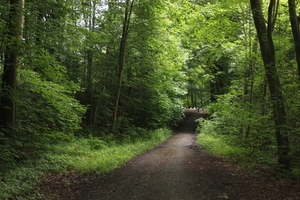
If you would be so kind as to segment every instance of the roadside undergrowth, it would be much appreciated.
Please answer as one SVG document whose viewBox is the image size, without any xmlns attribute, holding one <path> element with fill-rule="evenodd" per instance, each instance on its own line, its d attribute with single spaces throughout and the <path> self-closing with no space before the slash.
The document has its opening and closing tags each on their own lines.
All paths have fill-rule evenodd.
<svg viewBox="0 0 300 200">
<path fill-rule="evenodd" d="M 245 168 L 251 170 L 255 170 L 259 168 L 276 168 L 276 157 L 273 156 L 271 152 L 262 151 L 258 148 L 253 147 L 245 145 L 241 139 L 234 135 L 229 134 L 225 133 L 220 134 L 220 133 L 215 131 L 214 123 L 207 120 L 203 121 L 205 122 L 200 122 L 202 127 L 198 126 L 197 130 L 198 134 L 197 139 L 198 144 L 202 146 L 205 150 L 214 155 L 221 156 L 227 159 L 238 163 Z"/>
<path fill-rule="evenodd" d="M 212 122 L 208 120 L 201 120 L 199 125 L 197 129 L 198 134 L 197 139 L 197 143 L 203 147 L 206 151 L 216 156 L 220 156 L 230 161 L 237 163 L 245 169 L 254 172 L 258 171 L 270 173 L 276 173 L 287 178 L 294 180 L 299 182 L 300 178 L 300 170 L 294 167 L 289 171 L 279 172 L 279 167 L 277 162 L 276 151 L 276 147 L 268 150 L 262 150 L 258 147 L 254 147 L 246 144 L 239 138 L 237 136 L 224 133 L 220 134 L 219 132 L 216 132 Z"/>
<path fill-rule="evenodd" d="M 39 156 L 28 160 L 4 172 L 1 171 L 0 190 L 0 199 L 6 200 L 13 199 L 23 200 L 24 199 L 39 199 L 43 197 L 39 194 L 39 186 L 45 175 L 49 173 L 66 173 L 70 171 L 78 173 L 88 173 L 93 172 L 102 173 L 106 173 L 118 168 L 131 159 L 139 154 L 156 146 L 164 141 L 173 133 L 167 129 L 159 129 L 154 131 L 148 132 L 147 137 L 139 137 L 132 140 L 128 140 L 119 141 L 112 135 L 100 138 L 91 136 L 88 138 L 77 138 L 70 141 L 53 145 L 49 145 L 48 151 L 43 153 Z"/>
<path fill-rule="evenodd" d="M 273 173 L 277 170 L 278 166 L 277 165 L 276 158 L 270 157 L 268 153 L 239 145 L 234 142 L 233 136 L 202 133 L 199 133 L 197 143 L 203 147 L 206 151 L 216 156 L 220 156 L 228 161 L 236 163 L 245 169 L 255 173 L 259 171 L 266 173 Z M 290 173 L 282 174 L 282 175 L 291 178 L 291 176 L 295 177 L 295 175 Z"/>
</svg>

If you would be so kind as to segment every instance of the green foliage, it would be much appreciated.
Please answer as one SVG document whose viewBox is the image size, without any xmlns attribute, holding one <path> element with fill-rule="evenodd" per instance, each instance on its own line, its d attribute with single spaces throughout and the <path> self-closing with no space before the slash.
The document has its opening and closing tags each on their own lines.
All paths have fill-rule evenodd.
<svg viewBox="0 0 300 200">
<path fill-rule="evenodd" d="M 134 3 L 125 52 L 124 70 L 116 131 L 111 133 L 114 104 L 118 87 L 120 40 L 124 18 L 124 2 L 90 1 L 48 1 L 32 0 L 25 3 L 23 44 L 25 50 L 19 56 L 20 64 L 16 100 L 17 104 L 16 123 L 13 128 L 13 138 L 6 138 L 0 129 L 0 162 L 12 167 L 32 156 L 38 157 L 41 153 L 38 149 L 53 143 L 58 143 L 50 153 L 41 160 L 41 171 L 50 169 L 54 171 L 75 170 L 86 172 L 94 170 L 101 172 L 111 171 L 111 167 L 118 167 L 132 156 L 150 147 L 145 144 L 144 139 L 151 141 L 160 141 L 169 134 L 161 130 L 157 132 L 149 131 L 162 127 L 171 126 L 181 118 L 184 106 L 201 107 L 207 106 L 213 119 L 201 122 L 199 140 L 208 149 L 218 154 L 265 160 L 271 164 L 276 156 L 276 148 L 269 95 L 263 67 L 249 5 L 246 0 L 215 0 L 179 1 L 141 0 Z M 294 158 L 292 164 L 295 174 L 299 173 L 299 119 L 299 85 L 289 25 L 286 6 L 280 6 L 274 36 L 278 71 L 283 84 L 282 89 L 286 107 L 291 150 L 290 155 Z M 5 44 L 11 42 L 5 36 L 9 10 L 9 2 L 1 0 L 0 17 L 1 55 L 5 55 Z M 0 56 L 0 74 L 3 74 L 3 56 Z M 10 171 L 5 178 L 6 182 L 13 176 Z M 40 173 L 36 173 L 37 177 L 30 178 L 34 183 Z M 31 169 L 21 169 L 26 175 Z M 14 186 L 9 186 L 8 191 L 12 192 Z M 85 138 L 76 138 L 73 133 Z M 115 159 L 109 159 L 110 155 L 115 155 Z"/>
<path fill-rule="evenodd" d="M 60 65 L 50 53 L 44 49 L 40 48 L 35 48 L 37 49 L 32 49 L 32 50 L 29 54 L 25 56 L 24 60 L 25 68 L 36 72 L 39 74 L 40 78 L 50 82 L 53 82 L 59 84 L 64 84 L 68 83 L 68 79 L 66 76 L 66 70 L 64 66 Z M 30 57 L 25 57 L 28 56 Z"/>
<path fill-rule="evenodd" d="M 69 82 L 69 86 L 59 85 L 53 82 L 45 80 L 37 73 L 30 70 L 20 69 L 19 71 L 20 75 L 18 89 L 18 94 L 16 97 L 18 107 L 17 112 L 17 121 L 13 128 L 14 130 L 14 141 L 9 140 L 9 138 L 5 138 L 1 133 L 0 137 L 2 150 L 0 155 L 2 163 L 2 168 L 4 169 L 12 166 L 15 161 L 20 161 L 38 153 L 37 150 L 43 148 L 47 143 L 73 139 L 73 134 L 81 128 L 81 120 L 86 108 L 81 105 L 72 97 L 76 87 Z"/>
<path fill-rule="evenodd" d="M 31 164 L 27 164 L 21 167 L 13 168 L 12 168 L 4 173 L 0 173 L 1 178 L 0 185 L 0 198 L 4 200 L 15 199 L 25 200 L 32 199 L 39 199 L 40 195 L 36 189 L 37 186 L 38 188 L 38 184 L 42 177 L 44 175 L 42 170 L 38 168 L 43 163 L 38 163 L 36 162 L 34 167 L 33 163 Z"/>
<path fill-rule="evenodd" d="M 198 131 L 200 132 L 198 135 L 198 143 L 205 149 L 213 154 L 223 156 L 238 162 L 245 167 L 249 169 L 256 169 L 256 167 L 260 165 L 260 167 L 266 165 L 266 167 L 276 167 L 276 158 L 274 155 L 276 151 L 276 148 L 271 148 L 266 152 L 265 149 L 257 148 L 257 146 L 250 143 L 246 145 L 241 140 L 237 135 L 233 135 L 227 134 L 224 130 L 223 134 L 214 128 L 216 128 L 218 123 L 216 120 L 211 120 L 213 121 L 201 119 L 199 123 Z"/>
<path fill-rule="evenodd" d="M 5 137 L 4 133 L 1 132 L 2 130 L 0 129 L 0 149 L 1 147 L 0 156 L 0 164 L 1 168 L 0 172 L 3 171 L 7 170 L 6 169 L 14 166 L 14 162 L 16 158 L 18 158 L 19 155 L 15 148 L 13 142 L 6 137 Z"/>
<path fill-rule="evenodd" d="M 271 147 L 276 146 L 273 135 L 274 131 L 270 114 L 268 115 L 261 115 L 261 107 L 250 106 L 238 98 L 239 94 L 233 89 L 230 93 L 223 95 L 218 96 L 218 102 L 210 105 L 208 109 L 212 114 L 212 118 L 210 121 L 206 121 L 199 125 L 198 130 L 199 132 L 210 133 L 214 135 L 218 135 L 220 137 L 227 136 L 241 146 L 251 149 L 251 151 L 255 152 L 259 150 L 265 150 L 271 157 L 276 158 L 276 148 Z"/>
<path fill-rule="evenodd" d="M 129 141 L 120 143 L 117 141 L 113 141 L 107 140 L 108 138 L 101 139 L 93 137 L 80 139 L 73 142 L 63 143 L 56 145 L 52 148 L 52 152 L 49 156 L 49 159 L 53 160 L 63 168 L 60 170 L 74 170 L 78 171 L 82 173 L 87 173 L 92 171 L 96 171 L 100 173 L 105 173 L 110 171 L 121 166 L 125 162 L 142 152 L 152 148 L 163 141 L 170 136 L 170 131 L 165 129 L 158 129 L 160 130 L 153 131 L 146 133 L 141 134 L 138 138 L 134 138 L 134 141 Z"/>
<path fill-rule="evenodd" d="M 49 81 L 44 80 L 35 72 L 28 70 L 20 70 L 20 77 L 18 102 L 19 108 L 17 128 L 28 135 L 40 135 L 43 137 L 65 137 L 64 134 L 71 134 L 80 129 L 80 125 L 83 114 L 85 111 L 85 107 L 79 104 L 72 96 L 76 90 L 74 86 L 71 88 L 67 86 L 59 85 Z"/>
<path fill-rule="evenodd" d="M 219 135 L 212 133 L 202 133 L 198 135 L 198 141 L 200 145 L 201 145 L 207 150 L 212 153 L 217 155 L 228 156 L 240 156 L 244 155 L 248 152 L 246 149 L 236 146 L 235 146 L 234 142 L 236 138 L 226 135 Z M 208 127 L 204 128 L 207 129 L 204 131 L 207 131 Z"/>
<path fill-rule="evenodd" d="M 176 6 L 163 3 L 159 1 L 148 2 L 135 4 L 130 24 L 130 32 L 127 39 L 125 61 L 121 94 L 119 106 L 118 120 L 116 134 L 121 133 L 123 138 L 127 134 L 132 135 L 134 128 L 133 126 L 145 129 L 154 129 L 168 125 L 172 125 L 176 120 L 182 116 L 183 106 L 182 96 L 186 93 L 186 89 L 185 85 L 186 75 L 181 70 L 185 62 L 187 56 L 187 52 L 182 46 L 179 35 L 177 24 L 173 23 L 171 19 L 172 13 L 164 9 L 169 6 Z M 115 42 L 110 41 L 107 47 L 109 51 L 102 59 L 101 66 L 116 66 L 102 69 L 108 75 L 98 80 L 109 80 L 105 82 L 94 83 L 104 88 L 113 88 L 109 93 L 109 98 L 103 98 L 105 92 L 97 92 L 100 87 L 95 87 L 92 93 L 100 93 L 95 102 L 101 100 L 101 105 L 112 107 L 111 101 L 115 99 L 116 83 L 116 74 L 119 74 L 115 57 L 119 55 L 119 39 Z M 116 14 L 114 22 L 107 26 L 108 30 L 103 27 L 117 38 L 121 32 L 120 28 L 109 29 L 116 23 L 122 24 L 123 20 L 117 21 L 122 18 L 113 5 L 108 16 L 103 16 L 110 18 L 112 14 Z M 105 108 L 98 109 L 96 115 L 101 117 L 103 121 L 100 126 L 112 123 L 106 119 L 113 119 Z M 156 20 L 160 18 L 164 20 Z"/>
<path fill-rule="evenodd" d="M 198 102 L 199 94 L 207 99 L 207 92 L 201 94 L 200 90 L 209 92 L 212 96 L 208 109 L 211 113 L 212 119 L 200 128 L 202 132 L 210 132 L 213 138 L 228 138 L 239 146 L 249 149 L 250 153 L 243 157 L 255 157 L 265 161 L 276 159 L 278 151 L 276 141 L 271 102 L 268 85 L 266 79 L 258 43 L 251 13 L 248 3 L 234 0 L 232 1 L 219 1 L 194 8 L 201 14 L 196 17 L 191 14 L 192 20 L 192 27 L 196 28 L 189 30 L 192 37 L 187 38 L 186 44 L 193 50 L 190 56 L 187 68 L 189 75 L 189 93 L 187 99 L 188 104 Z M 297 121 L 299 114 L 299 76 L 295 72 L 297 68 L 295 61 L 294 47 L 289 20 L 289 16 L 283 13 L 288 13 L 288 7 L 285 2 L 279 5 L 279 13 L 273 33 L 273 37 L 276 53 L 276 66 L 280 78 L 287 119 L 286 129 L 290 140 L 290 154 L 292 171 L 296 171 L 299 166 L 299 125 Z M 268 4 L 263 4 L 265 17 Z M 216 68 L 216 60 L 223 68 Z M 202 27 L 194 23 L 196 19 Z M 196 46 L 191 42 L 197 40 Z"/>
</svg>

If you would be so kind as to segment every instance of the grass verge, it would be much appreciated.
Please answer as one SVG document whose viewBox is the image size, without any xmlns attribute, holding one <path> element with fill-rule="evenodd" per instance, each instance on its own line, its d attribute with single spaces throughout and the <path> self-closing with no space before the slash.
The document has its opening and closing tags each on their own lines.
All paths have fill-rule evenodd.
<svg viewBox="0 0 300 200">
<path fill-rule="evenodd" d="M 112 136 L 110 140 L 101 139 L 94 137 L 75 139 L 72 141 L 49 146 L 49 152 L 42 154 L 37 158 L 31 159 L 5 172 L 0 172 L 0 199 L 3 200 L 16 199 L 20 200 L 39 199 L 43 197 L 38 193 L 38 188 L 45 174 L 50 172 L 63 173 L 69 171 L 74 171 L 78 173 L 87 173 L 91 172 L 106 173 L 118 168 L 127 161 L 141 153 L 154 147 L 161 143 L 171 136 L 171 131 L 167 129 L 160 129 L 148 133 L 147 137 L 135 139 L 134 141 L 129 141 L 121 143 L 117 142 Z"/>
<path fill-rule="evenodd" d="M 214 155 L 223 157 L 238 164 L 244 168 L 251 171 L 258 170 L 258 171 L 276 173 L 282 176 L 296 181 L 300 184 L 300 171 L 298 163 L 299 163 L 299 160 L 292 160 L 293 162 L 290 170 L 282 171 L 279 166 L 277 160 L 277 147 L 274 145 L 270 145 L 262 146 L 259 138 L 251 140 L 246 140 L 242 141 L 238 136 L 234 135 L 227 134 L 222 132 L 224 130 L 216 129 L 217 121 L 200 119 L 197 129 L 198 134 L 197 143 L 204 147 L 206 151 Z"/>
<path fill-rule="evenodd" d="M 245 168 L 250 170 L 254 170 L 260 168 L 274 166 L 276 165 L 276 159 L 271 157 L 267 152 L 260 151 L 260 150 L 242 146 L 237 143 L 238 139 L 232 136 L 228 135 L 219 135 L 215 133 L 200 133 L 198 135 L 197 142 L 207 150 L 208 152 L 218 156 L 222 156 L 230 160 L 238 163 Z"/>
</svg>

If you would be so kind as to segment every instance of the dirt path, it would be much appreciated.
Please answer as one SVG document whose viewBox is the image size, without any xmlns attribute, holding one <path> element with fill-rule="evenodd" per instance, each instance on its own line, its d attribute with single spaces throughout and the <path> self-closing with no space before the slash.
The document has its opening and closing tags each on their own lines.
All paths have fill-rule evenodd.
<svg viewBox="0 0 300 200">
<path fill-rule="evenodd" d="M 74 182 L 78 184 L 70 184 L 66 189 L 65 193 L 70 195 L 66 196 L 61 189 L 60 199 L 97 200 L 184 200 L 221 199 L 244 199 L 255 200 L 260 199 L 264 200 L 269 199 L 287 200 L 300 199 L 300 190 L 299 186 L 290 181 L 277 178 L 275 176 L 263 177 L 257 174 L 251 175 L 245 172 L 238 166 L 224 161 L 208 154 L 196 144 L 195 124 L 195 120 L 202 115 L 194 111 L 187 111 L 185 119 L 181 121 L 173 136 L 160 146 L 137 157 L 129 162 L 123 167 L 107 175 L 101 175 L 91 174 L 87 176 L 78 176 Z"/>
</svg>

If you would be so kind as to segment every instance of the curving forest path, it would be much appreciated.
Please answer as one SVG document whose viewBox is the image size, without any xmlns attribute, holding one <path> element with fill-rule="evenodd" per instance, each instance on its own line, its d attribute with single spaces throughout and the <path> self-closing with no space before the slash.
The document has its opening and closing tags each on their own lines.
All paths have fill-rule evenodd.
<svg viewBox="0 0 300 200">
<path fill-rule="evenodd" d="M 78 176 L 72 179 L 70 184 L 59 184 L 51 189 L 59 194 L 54 199 L 99 200 L 196 200 L 209 199 L 264 200 L 270 199 L 287 200 L 291 200 L 300 199 L 300 187 L 291 181 L 279 178 L 273 174 L 265 172 L 263 173 L 258 172 L 253 174 L 248 173 L 242 169 L 237 165 L 224 161 L 222 158 L 218 158 L 208 154 L 200 147 L 196 143 L 196 137 L 195 130 L 196 124 L 195 120 L 200 117 L 205 117 L 205 114 L 201 114 L 194 110 L 186 110 L 186 117 L 178 123 L 178 127 L 174 131 L 174 135 L 161 145 L 136 157 L 121 168 L 116 170 L 109 174 L 103 175 L 91 174 Z"/>
</svg>

